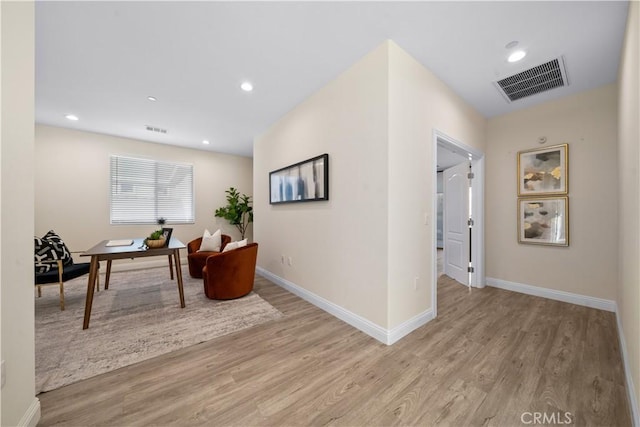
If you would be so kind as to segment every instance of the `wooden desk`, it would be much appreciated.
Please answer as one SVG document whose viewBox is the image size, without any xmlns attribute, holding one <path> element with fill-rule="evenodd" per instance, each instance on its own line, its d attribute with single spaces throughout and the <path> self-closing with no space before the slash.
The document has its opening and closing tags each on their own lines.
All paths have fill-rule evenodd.
<svg viewBox="0 0 640 427">
<path fill-rule="evenodd" d="M 106 246 L 108 240 L 102 241 L 80 256 L 91 256 L 90 272 L 88 280 L 83 329 L 87 329 L 89 326 L 95 283 L 98 276 L 99 261 L 107 260 L 107 273 L 105 289 L 108 289 L 108 283 L 112 261 L 119 259 L 135 258 L 165 255 L 169 257 L 171 276 L 173 280 L 173 273 L 172 256 L 175 265 L 179 296 L 181 308 L 185 307 L 183 287 L 183 281 L 180 260 L 179 250 L 186 247 L 182 242 L 175 238 L 172 238 L 167 246 L 162 248 L 144 249 L 143 246 L 144 238 L 133 239 L 133 244 L 128 246 L 114 246 L 110 247 Z"/>
</svg>

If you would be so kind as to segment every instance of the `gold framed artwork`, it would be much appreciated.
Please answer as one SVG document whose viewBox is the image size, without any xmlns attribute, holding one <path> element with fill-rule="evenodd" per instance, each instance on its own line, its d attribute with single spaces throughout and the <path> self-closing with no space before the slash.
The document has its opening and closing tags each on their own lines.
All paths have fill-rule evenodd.
<svg viewBox="0 0 640 427">
<path fill-rule="evenodd" d="M 552 197 L 518 198 L 518 243 L 560 246 L 569 246 L 569 204 L 568 197 L 564 196 Z"/>
<path fill-rule="evenodd" d="M 521 151 L 518 152 L 517 170 L 518 174 L 518 196 L 532 196 L 565 195 L 568 193 L 568 143 L 544 148 Z"/>
</svg>

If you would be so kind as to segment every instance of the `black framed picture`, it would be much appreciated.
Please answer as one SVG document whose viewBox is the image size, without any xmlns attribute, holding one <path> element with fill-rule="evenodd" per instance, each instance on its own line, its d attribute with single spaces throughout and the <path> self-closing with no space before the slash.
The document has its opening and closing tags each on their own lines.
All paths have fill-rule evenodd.
<svg viewBox="0 0 640 427">
<path fill-rule="evenodd" d="M 329 157 L 326 153 L 316 157 L 273 171 L 269 173 L 270 191 L 270 204 L 293 203 L 299 202 L 322 201 L 329 200 L 329 181 L 328 177 Z"/>
<path fill-rule="evenodd" d="M 170 241 L 173 229 L 174 228 L 167 228 L 163 227 L 162 230 L 162 235 L 165 239 L 165 246 L 168 246 Z"/>
</svg>

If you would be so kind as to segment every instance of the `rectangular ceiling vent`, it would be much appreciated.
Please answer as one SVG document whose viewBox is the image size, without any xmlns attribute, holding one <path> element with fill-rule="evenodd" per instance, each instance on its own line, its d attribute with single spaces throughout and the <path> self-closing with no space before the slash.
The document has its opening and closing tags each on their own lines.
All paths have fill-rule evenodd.
<svg viewBox="0 0 640 427">
<path fill-rule="evenodd" d="M 155 132 L 165 134 L 167 133 L 167 130 L 165 129 L 160 128 L 148 125 L 145 126 L 145 127 L 147 131 Z"/>
<path fill-rule="evenodd" d="M 503 96 L 510 102 L 530 96 L 559 87 L 568 86 L 568 82 L 563 57 L 559 57 L 550 61 L 519 73 L 500 80 L 494 83 Z"/>
</svg>

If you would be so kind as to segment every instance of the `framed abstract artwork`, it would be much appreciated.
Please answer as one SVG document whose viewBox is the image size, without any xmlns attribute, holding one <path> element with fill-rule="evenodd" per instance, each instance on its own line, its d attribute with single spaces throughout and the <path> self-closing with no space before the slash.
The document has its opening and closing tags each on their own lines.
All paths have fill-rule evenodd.
<svg viewBox="0 0 640 427">
<path fill-rule="evenodd" d="M 269 176 L 270 188 L 270 204 L 275 204 L 318 201 L 329 200 L 329 181 L 328 177 L 329 167 L 329 159 L 328 154 L 323 154 L 316 157 L 270 172 Z"/>
<path fill-rule="evenodd" d="M 559 246 L 569 246 L 569 204 L 568 197 L 564 196 L 543 198 L 542 197 L 528 198 L 522 198 L 518 199 L 518 242 L 528 244 L 550 245 Z"/>
<path fill-rule="evenodd" d="M 518 174 L 518 196 L 551 195 L 566 195 L 568 192 L 568 144 L 564 144 L 538 149 L 527 150 L 518 152 L 517 170 Z"/>
</svg>

